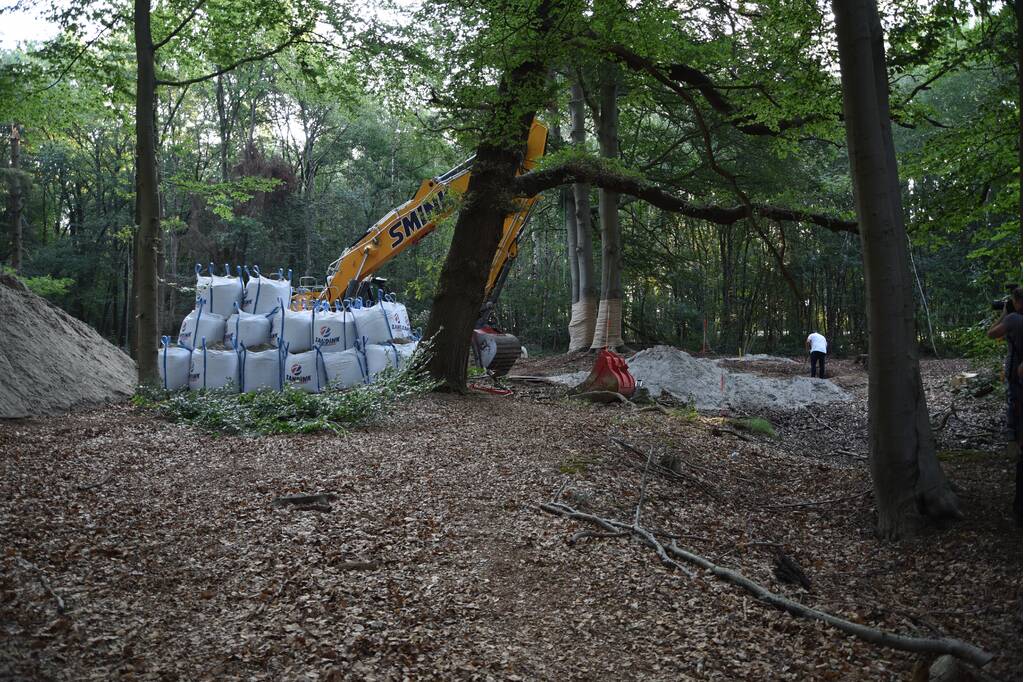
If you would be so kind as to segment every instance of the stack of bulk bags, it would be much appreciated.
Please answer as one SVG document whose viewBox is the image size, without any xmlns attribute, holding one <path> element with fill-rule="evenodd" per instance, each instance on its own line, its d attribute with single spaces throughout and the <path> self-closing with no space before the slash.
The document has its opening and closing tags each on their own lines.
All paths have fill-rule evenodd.
<svg viewBox="0 0 1024 682">
<path fill-rule="evenodd" d="M 192 353 L 190 349 L 180 346 L 171 346 L 169 337 L 164 335 L 161 339 L 162 345 L 159 360 L 159 373 L 162 387 L 169 391 L 180 390 L 189 386 L 189 373 Z"/>
<path fill-rule="evenodd" d="M 394 349 L 394 353 L 396 361 L 396 367 L 400 369 L 405 368 L 408 364 L 418 345 L 418 340 L 404 343 L 393 342 L 389 345 Z"/>
<path fill-rule="evenodd" d="M 223 339 L 224 345 L 234 348 L 251 347 L 270 343 L 271 327 L 272 323 L 270 318 L 274 315 L 253 314 L 239 310 L 236 304 L 235 312 L 227 319 Z"/>
<path fill-rule="evenodd" d="M 240 392 L 251 392 L 263 389 L 281 390 L 283 385 L 283 370 L 282 363 L 283 355 L 280 349 L 273 349 L 261 351 L 249 351 L 243 343 L 238 354 L 239 358 Z"/>
<path fill-rule="evenodd" d="M 338 304 L 333 312 L 326 302 L 316 313 L 313 323 L 313 333 L 312 344 L 324 353 L 334 353 L 343 351 L 353 348 L 356 338 L 355 319 L 351 310 L 348 310 L 346 306 Z"/>
<path fill-rule="evenodd" d="M 359 307 L 358 298 L 353 313 L 355 319 L 356 331 L 360 338 L 365 338 L 369 344 L 383 344 L 396 339 L 412 339 L 412 332 L 407 310 L 404 305 L 396 302 L 394 296 L 389 294 L 380 298 L 377 303 L 367 307 Z"/>
<path fill-rule="evenodd" d="M 328 381 L 324 369 L 324 365 L 322 361 L 322 354 L 317 350 L 312 350 L 299 353 L 290 353 L 286 346 L 284 362 L 284 382 L 292 387 L 313 393 L 317 393 L 327 386 Z"/>
<path fill-rule="evenodd" d="M 339 352 L 323 353 L 321 357 L 327 381 L 330 386 L 344 389 L 367 382 L 362 354 L 354 348 Z"/>
<path fill-rule="evenodd" d="M 241 268 L 237 268 L 237 275 L 231 275 L 229 266 L 225 264 L 225 276 L 218 276 L 215 272 L 211 262 L 208 276 L 202 275 L 202 267 L 197 264 L 196 269 L 197 280 L 196 295 L 196 308 L 203 306 L 207 312 L 226 318 L 230 316 L 242 301 L 243 293 L 243 284 Z"/>
<path fill-rule="evenodd" d="M 182 322 L 178 337 L 178 345 L 192 349 L 202 345 L 205 338 L 208 343 L 216 343 L 221 341 L 225 334 L 225 317 L 204 310 L 205 303 L 200 302 L 198 307 L 189 313 Z"/>
<path fill-rule="evenodd" d="M 285 299 L 280 299 L 277 313 L 271 316 L 270 343 L 279 348 L 285 348 L 294 353 L 308 351 L 313 348 L 313 327 L 316 314 L 316 310 L 291 310 L 286 304 Z"/>
<path fill-rule="evenodd" d="M 242 303 L 242 310 L 252 314 L 269 314 L 279 305 L 279 300 L 290 304 L 292 295 L 291 279 L 292 273 L 289 269 L 286 279 L 283 270 L 279 270 L 277 279 L 266 277 L 261 274 L 258 266 L 253 266 L 254 277 L 246 267 L 245 271 L 248 279 L 245 285 Z"/>
<path fill-rule="evenodd" d="M 208 349 L 205 343 L 200 347 L 195 348 L 191 354 L 191 367 L 189 373 L 189 390 L 195 390 L 221 388 L 230 385 L 238 386 L 238 354 L 233 350 L 218 350 Z"/>
<path fill-rule="evenodd" d="M 397 349 L 391 344 L 376 344 L 362 343 L 358 345 L 362 352 L 364 365 L 364 370 L 367 380 L 371 382 L 376 379 L 377 375 L 388 367 L 396 368 L 400 366 L 400 361 Z"/>
</svg>

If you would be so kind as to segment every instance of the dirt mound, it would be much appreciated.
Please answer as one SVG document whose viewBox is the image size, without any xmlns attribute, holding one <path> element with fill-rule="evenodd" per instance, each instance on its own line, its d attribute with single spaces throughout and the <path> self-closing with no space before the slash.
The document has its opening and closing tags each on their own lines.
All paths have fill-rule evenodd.
<svg viewBox="0 0 1024 682">
<path fill-rule="evenodd" d="M 712 410 L 727 407 L 750 409 L 767 408 L 785 410 L 798 409 L 808 405 L 851 400 L 848 393 L 830 381 L 806 377 L 770 378 L 748 373 L 731 371 L 714 360 L 696 358 L 683 351 L 667 346 L 658 346 L 638 353 L 627 360 L 630 371 L 656 397 L 664 390 L 677 399 L 691 403 L 700 410 Z M 586 373 L 574 373 L 551 378 L 570 385 L 580 384 Z"/>
<path fill-rule="evenodd" d="M 133 392 L 137 379 L 136 365 L 127 355 L 101 337 L 95 330 L 28 290 L 17 279 L 0 273 L 0 404 L 0 419 L 54 414 L 78 405 L 102 403 L 125 398 Z"/>
</svg>

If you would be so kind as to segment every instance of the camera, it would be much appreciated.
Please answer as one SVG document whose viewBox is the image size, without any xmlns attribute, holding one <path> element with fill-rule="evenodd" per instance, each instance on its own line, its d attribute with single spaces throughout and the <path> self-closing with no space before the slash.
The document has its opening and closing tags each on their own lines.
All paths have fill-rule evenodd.
<svg viewBox="0 0 1024 682">
<path fill-rule="evenodd" d="M 1010 305 L 1010 299 L 1008 296 L 1007 298 L 996 300 L 991 303 L 992 310 L 997 311 L 1006 311 Z"/>
</svg>

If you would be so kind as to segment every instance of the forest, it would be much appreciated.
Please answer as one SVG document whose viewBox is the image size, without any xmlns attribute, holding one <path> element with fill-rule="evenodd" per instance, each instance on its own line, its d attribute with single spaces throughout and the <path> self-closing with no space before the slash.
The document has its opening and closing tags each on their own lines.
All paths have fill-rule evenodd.
<svg viewBox="0 0 1024 682">
<path fill-rule="evenodd" d="M 111 676 L 273 679 L 1013 679 L 1021 675 L 1020 378 L 1022 4 L 989 0 L 565 0 L 390 0 L 350 3 L 333 0 L 27 0 L 0 9 L 0 22 L 34 16 L 48 28 L 44 35 L 0 33 L 0 342 L 0 533 L 14 538 L 0 577 L 0 617 L 12 636 L 0 648 L 0 677 L 107 679 Z M 233 378 L 208 390 L 208 347 L 198 328 L 218 273 L 239 278 L 234 317 L 264 315 L 271 390 L 246 390 L 246 346 L 209 344 L 230 362 Z M 360 312 L 401 307 L 409 338 L 341 342 L 359 379 L 338 385 L 317 335 L 317 316 Z M 291 306 L 248 310 L 248 282 L 290 279 Z M 306 347 L 288 350 L 286 316 L 312 314 Z M 496 372 L 481 355 L 489 338 L 514 366 Z M 313 368 L 312 388 L 290 384 L 305 352 Z M 358 255 L 358 273 L 339 290 L 331 278 Z M 167 383 L 172 346 L 187 390 Z M 384 233 L 397 253 L 376 264 Z M 390 368 L 370 369 L 370 346 Z"/>
</svg>

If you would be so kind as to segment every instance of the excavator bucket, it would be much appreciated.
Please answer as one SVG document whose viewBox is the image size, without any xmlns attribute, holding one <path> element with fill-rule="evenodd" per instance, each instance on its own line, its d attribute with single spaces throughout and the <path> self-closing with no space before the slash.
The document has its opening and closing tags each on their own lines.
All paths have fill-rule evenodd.
<svg viewBox="0 0 1024 682">
<path fill-rule="evenodd" d="M 598 352 L 593 369 L 586 379 L 575 390 L 579 392 L 602 391 L 616 392 L 628 398 L 634 394 L 636 387 L 636 380 L 630 373 L 625 359 L 613 351 L 604 348 Z"/>
</svg>

